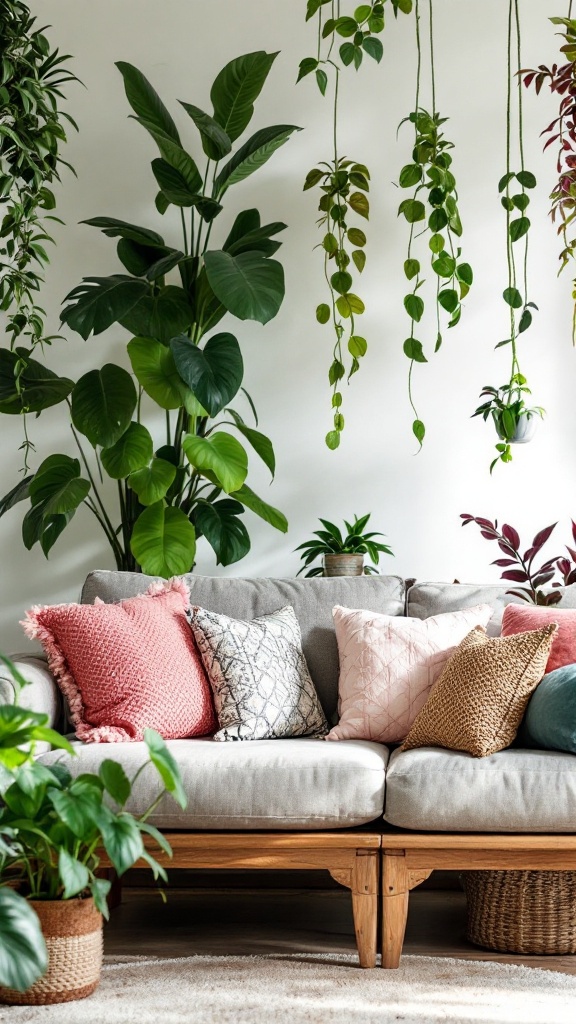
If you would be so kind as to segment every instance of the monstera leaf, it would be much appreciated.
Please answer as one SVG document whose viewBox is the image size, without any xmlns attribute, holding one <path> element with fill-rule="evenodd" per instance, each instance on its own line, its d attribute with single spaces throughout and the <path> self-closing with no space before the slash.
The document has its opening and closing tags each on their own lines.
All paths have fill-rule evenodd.
<svg viewBox="0 0 576 1024">
<path fill-rule="evenodd" d="M 217 557 L 217 564 L 230 565 L 244 557 L 250 549 L 250 539 L 244 523 L 237 517 L 244 513 L 244 508 L 241 503 L 232 499 L 222 499 L 211 503 L 203 500 L 198 502 L 194 510 L 193 518 L 198 535 L 203 534 L 213 549 Z"/>
<path fill-rule="evenodd" d="M 248 461 L 246 452 L 240 443 L 233 437 L 225 431 L 218 431 L 206 438 L 188 434 L 181 445 L 190 463 L 201 473 L 206 472 L 210 475 L 215 477 L 227 493 L 235 491 L 242 486 L 247 475 Z"/>
<path fill-rule="evenodd" d="M 211 417 L 216 416 L 237 393 L 243 378 L 243 361 L 239 345 L 234 335 L 222 333 L 214 336 L 209 339 L 203 349 L 198 348 L 187 336 L 181 336 L 171 339 L 170 346 L 178 372 L 182 379 L 194 393 L 201 404 Z"/>
<path fill-rule="evenodd" d="M 132 277 L 118 274 L 105 278 L 96 277 L 83 279 L 83 283 L 79 285 L 69 293 L 64 301 L 71 303 L 62 310 L 61 320 L 87 340 L 91 333 L 99 334 L 106 330 L 113 324 L 122 320 L 149 290 L 148 282 Z"/>
<path fill-rule="evenodd" d="M 144 509 L 134 526 L 131 539 L 131 550 L 141 567 L 144 573 L 166 578 L 189 571 L 193 565 L 196 547 L 195 529 L 183 511 L 177 508 L 165 505 L 162 500 Z"/>
<path fill-rule="evenodd" d="M 104 468 L 111 478 L 120 480 L 132 473 L 146 466 L 152 457 L 153 451 L 153 440 L 148 430 L 138 422 L 132 422 L 115 444 L 101 451 L 101 461 Z"/>
<path fill-rule="evenodd" d="M 98 445 L 107 448 L 114 445 L 128 427 L 137 403 L 137 393 L 131 376 L 126 370 L 113 364 L 107 364 L 100 370 L 90 371 L 81 377 L 72 393 L 72 420 L 77 429 L 83 433 L 94 447 Z"/>
</svg>

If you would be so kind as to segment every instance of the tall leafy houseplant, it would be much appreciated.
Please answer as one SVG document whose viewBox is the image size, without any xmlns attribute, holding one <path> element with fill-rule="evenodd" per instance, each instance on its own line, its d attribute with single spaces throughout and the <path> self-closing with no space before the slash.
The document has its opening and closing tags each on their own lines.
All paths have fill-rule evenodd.
<svg viewBox="0 0 576 1024">
<path fill-rule="evenodd" d="M 0 72 L 0 310 L 7 314 L 5 328 L 10 345 L 0 347 L 0 413 L 38 412 L 66 398 L 66 387 L 39 386 L 45 377 L 53 381 L 54 375 L 45 373 L 31 355 L 36 345 L 49 344 L 56 336 L 46 334 L 43 309 L 37 301 L 49 259 L 46 243 L 53 241 L 48 230 L 50 221 L 59 221 L 54 212 L 56 202 L 52 186 L 62 165 L 70 166 L 61 156 L 62 144 L 66 142 L 65 122 L 76 126 L 72 118 L 59 109 L 63 86 L 77 79 L 67 67 L 69 57 L 52 48 L 43 28 L 37 28 L 28 6 L 18 0 L 0 0 L 0 38 L 3 44 Z M 26 460 L 31 445 L 26 436 L 24 447 Z"/>
<path fill-rule="evenodd" d="M 427 430 L 416 408 L 413 391 L 414 364 L 428 362 L 422 342 L 417 336 L 425 325 L 426 304 L 421 291 L 425 281 L 418 245 L 428 257 L 434 285 L 434 351 L 438 352 L 443 340 L 443 323 L 447 318 L 447 327 L 452 328 L 459 323 L 462 312 L 462 302 L 473 284 L 473 272 L 470 264 L 461 260 L 461 247 L 456 243 L 463 231 L 458 205 L 458 196 L 451 152 L 455 145 L 444 137 L 442 126 L 448 119 L 439 115 L 436 106 L 436 93 L 434 49 L 433 2 L 428 0 L 429 45 L 428 52 L 431 110 L 421 107 L 423 49 L 420 24 L 421 18 L 420 1 L 415 0 L 416 45 L 418 53 L 415 108 L 400 124 L 410 123 L 414 132 L 412 160 L 401 169 L 398 185 L 402 189 L 413 189 L 412 196 L 401 201 L 398 212 L 409 223 L 409 236 L 404 273 L 411 289 L 404 297 L 404 308 L 410 320 L 410 336 L 403 342 L 403 350 L 410 363 L 408 375 L 408 396 L 413 415 L 412 432 L 421 447 Z"/>
<path fill-rule="evenodd" d="M 317 28 L 316 56 L 304 58 L 300 63 L 297 81 L 313 74 L 320 93 L 325 96 L 332 78 L 333 98 L 331 114 L 332 155 L 330 160 L 321 162 L 307 173 L 304 191 L 317 187 L 320 192 L 318 225 L 323 235 L 321 245 L 329 301 L 318 303 L 315 319 L 321 324 L 331 325 L 335 340 L 328 375 L 332 393 L 333 426 L 326 436 L 326 444 L 332 451 L 339 446 L 344 425 L 342 382 L 346 376 L 348 381 L 359 370 L 360 361 L 367 351 L 368 342 L 357 330 L 357 318 L 365 312 L 364 300 L 357 294 L 353 273 L 362 274 L 366 264 L 366 235 L 361 224 L 369 219 L 370 207 L 369 203 L 370 173 L 366 165 L 347 158 L 340 150 L 338 127 L 339 119 L 340 76 L 345 67 L 353 66 L 358 71 L 366 55 L 380 64 L 383 54 L 383 44 L 378 37 L 385 28 L 385 0 L 373 0 L 345 11 L 341 0 L 307 0 L 306 20 L 316 19 Z M 399 11 L 409 14 L 412 9 L 412 0 L 390 0 L 396 17 Z"/>
<path fill-rule="evenodd" d="M 250 537 L 241 517 L 247 508 L 281 531 L 288 529 L 284 515 L 256 495 L 246 482 L 249 455 L 237 435 L 247 442 L 274 476 L 275 458 L 271 441 L 230 404 L 242 390 L 255 416 L 253 403 L 242 387 L 243 363 L 239 342 L 231 332 L 214 330 L 226 313 L 265 324 L 277 314 L 284 296 L 284 269 L 273 257 L 280 245 L 275 236 L 286 227 L 281 221 L 263 225 L 257 209 L 242 210 L 214 242 L 228 190 L 259 169 L 298 128 L 287 124 L 262 128 L 233 150 L 252 118 L 255 103 L 277 55 L 259 51 L 235 58 L 217 75 L 211 90 L 212 114 L 189 102 L 179 101 L 197 131 L 204 160 L 202 170 L 185 147 L 171 114 L 144 75 L 129 63 L 117 63 L 135 120 L 147 131 L 160 152 L 150 165 L 158 189 L 155 202 L 160 215 L 175 211 L 181 230 L 181 247 L 170 246 L 157 231 L 103 215 L 85 222 L 117 240 L 117 254 L 124 271 L 105 277 L 88 277 L 68 295 L 61 319 L 86 340 L 119 323 L 131 336 L 126 348 L 133 374 L 113 363 L 87 372 L 72 387 L 69 402 L 72 434 L 80 459 L 64 454 L 51 454 L 30 479 L 7 495 L 0 512 L 28 493 L 32 504 L 23 521 L 24 544 L 29 548 L 38 541 L 46 554 L 82 503 L 96 518 L 110 544 L 118 568 L 168 576 L 190 570 L 195 560 L 197 539 L 204 535 L 223 566 L 239 560 L 250 550 Z M 158 447 L 143 420 L 146 412 L 161 409 L 165 416 L 165 437 Z M 99 482 L 105 474 L 117 483 L 117 509 L 107 508 Z"/>
</svg>

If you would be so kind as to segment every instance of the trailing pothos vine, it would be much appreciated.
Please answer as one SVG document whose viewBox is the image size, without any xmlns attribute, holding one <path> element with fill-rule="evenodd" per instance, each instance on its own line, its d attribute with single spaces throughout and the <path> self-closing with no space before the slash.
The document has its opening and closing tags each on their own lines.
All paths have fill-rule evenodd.
<svg viewBox="0 0 576 1024">
<path fill-rule="evenodd" d="M 339 446 L 344 423 L 341 382 L 358 371 L 361 359 L 367 352 L 367 340 L 356 330 L 356 319 L 365 312 L 364 302 L 355 290 L 352 267 L 361 275 L 366 263 L 366 234 L 357 222 L 350 224 L 351 216 L 368 220 L 370 210 L 368 197 L 370 174 L 365 164 L 348 159 L 340 154 L 338 136 L 339 91 L 341 67 L 354 66 L 358 71 L 366 54 L 379 63 L 383 55 L 383 44 L 377 37 L 385 28 L 385 0 L 376 0 L 357 6 L 351 15 L 342 14 L 341 0 L 307 0 L 306 20 L 317 17 L 317 56 L 302 59 L 297 81 L 313 73 L 321 95 L 326 95 L 331 76 L 334 82 L 332 116 L 333 153 L 331 160 L 321 162 L 307 174 L 304 191 L 318 186 L 321 193 L 318 224 L 324 236 L 321 244 L 329 301 L 317 305 L 316 317 L 319 324 L 332 324 L 335 338 L 329 376 L 332 393 L 333 426 L 326 436 L 326 444 L 332 451 Z M 412 12 L 412 0 L 390 0 L 395 14 Z M 338 38 L 343 40 L 335 54 Z"/>
<path fill-rule="evenodd" d="M 521 30 L 518 0 L 508 0 L 507 60 L 508 72 L 506 121 L 506 172 L 500 180 L 498 188 L 506 216 L 506 248 L 508 279 L 503 294 L 509 317 L 509 336 L 497 344 L 496 348 L 510 346 L 511 362 L 509 381 L 498 388 L 484 386 L 480 397 L 486 399 L 475 411 L 474 416 L 482 416 L 484 420 L 492 419 L 500 440 L 496 445 L 496 456 L 490 466 L 490 473 L 498 462 L 507 463 L 512 461 L 511 444 L 521 439 L 517 436 L 523 420 L 544 415 L 542 407 L 528 407 L 526 399 L 531 393 L 520 367 L 518 351 L 518 338 L 531 326 L 533 318 L 532 309 L 538 308 L 528 297 L 528 265 L 530 220 L 526 213 L 530 203 L 529 191 L 536 187 L 536 178 L 525 166 L 523 131 L 523 111 L 521 74 Z M 516 96 L 517 152 L 519 170 L 512 170 L 512 110 L 514 94 Z M 516 253 L 519 241 L 523 247 L 522 256 L 518 259 Z M 513 62 L 517 61 L 517 70 L 513 71 Z M 518 86 L 513 88 L 514 79 Z"/>
<path fill-rule="evenodd" d="M 463 301 L 473 284 L 473 272 L 470 264 L 460 261 L 461 249 L 454 241 L 462 235 L 455 176 L 451 168 L 453 143 L 445 138 L 441 126 L 448 120 L 437 112 L 434 57 L 433 10 L 432 0 L 428 0 L 429 26 L 429 55 L 432 109 L 430 113 L 420 105 L 422 69 L 422 43 L 420 25 L 420 3 L 416 0 L 415 8 L 416 36 L 418 59 L 415 109 L 400 124 L 411 123 L 415 134 L 411 163 L 405 165 L 400 172 L 399 185 L 402 189 L 414 189 L 412 196 L 400 202 L 398 213 L 403 216 L 410 226 L 407 256 L 403 271 L 413 290 L 404 296 L 404 307 L 410 319 L 410 334 L 402 347 L 410 362 L 408 381 L 409 400 L 414 414 L 412 430 L 421 447 L 425 436 L 425 426 L 415 406 L 412 386 L 413 364 L 428 362 L 423 343 L 415 336 L 425 313 L 425 301 L 419 293 L 425 282 L 421 260 L 415 256 L 416 241 L 422 246 L 426 237 L 430 254 L 430 265 L 435 279 L 435 352 L 439 351 L 443 338 L 443 325 L 448 314 L 447 328 L 452 328 L 460 321 Z"/>
<path fill-rule="evenodd" d="M 63 86 L 77 79 L 67 67 L 69 57 L 52 48 L 43 28 L 38 29 L 27 5 L 17 0 L 0 0 L 0 37 L 2 41 L 0 72 L 0 310 L 7 314 L 5 328 L 9 341 L 9 351 L 1 349 L 0 378 L 0 412 L 17 414 L 40 411 L 28 385 L 39 380 L 35 362 L 29 358 L 35 346 L 49 343 L 59 336 L 46 334 L 45 312 L 36 299 L 44 280 L 44 268 L 50 261 L 45 243 L 53 241 L 47 229 L 47 222 L 60 220 L 53 213 L 56 202 L 51 186 L 58 179 L 61 165 L 70 166 L 61 156 L 62 144 L 66 142 L 65 121 L 77 127 L 73 119 L 59 108 Z M 26 435 L 26 421 L 24 416 L 25 440 L 23 446 L 26 458 L 31 444 Z M 42 408 L 61 400 L 62 395 L 54 391 L 54 402 L 44 401 Z M 24 402 L 25 389 L 29 397 Z"/>
<path fill-rule="evenodd" d="M 572 1 L 569 6 L 568 17 L 553 17 L 549 19 L 554 25 L 563 26 L 564 30 L 557 34 L 565 41 L 560 50 L 566 62 L 560 65 L 554 64 L 550 67 L 541 64 L 537 69 L 524 69 L 521 73 L 526 88 L 533 84 L 538 95 L 544 83 L 548 84 L 550 91 L 560 97 L 559 114 L 541 133 L 546 136 L 545 149 L 557 143 L 557 167 L 558 179 L 550 196 L 551 202 L 550 214 L 553 223 L 557 223 L 557 231 L 562 240 L 562 247 L 559 257 L 561 264 L 559 274 L 576 258 L 576 236 L 568 238 L 568 230 L 576 218 L 576 20 L 571 19 Z M 572 321 L 572 341 L 576 345 L 576 279 L 573 284 L 573 298 L 575 302 Z"/>
</svg>

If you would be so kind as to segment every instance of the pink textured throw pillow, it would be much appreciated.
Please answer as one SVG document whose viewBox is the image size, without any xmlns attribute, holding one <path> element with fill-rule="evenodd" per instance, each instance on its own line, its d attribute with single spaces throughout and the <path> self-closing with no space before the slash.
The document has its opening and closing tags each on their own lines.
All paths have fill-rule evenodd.
<svg viewBox="0 0 576 1024">
<path fill-rule="evenodd" d="M 474 626 L 486 626 L 492 614 L 492 608 L 486 604 L 422 619 L 388 615 L 336 606 L 333 612 L 340 661 L 339 690 L 340 721 L 327 736 L 328 740 L 361 739 L 392 743 L 404 740 L 450 656 Z"/>
<path fill-rule="evenodd" d="M 558 630 L 544 672 L 548 673 L 566 665 L 576 663 L 576 609 L 559 609 L 555 607 L 543 607 L 539 606 L 510 604 L 505 607 L 502 622 L 502 636 L 507 636 L 541 628 L 553 622 L 558 623 Z"/>
<path fill-rule="evenodd" d="M 117 742 L 142 740 L 146 727 L 154 728 L 166 739 L 205 735 L 215 730 L 216 722 L 210 688 L 185 615 L 189 604 L 189 590 L 181 579 L 152 583 L 145 594 L 108 605 L 97 599 L 94 605 L 70 604 L 31 608 L 22 624 L 27 636 L 40 641 L 47 655 L 50 668 L 67 700 L 78 738 L 87 742 Z"/>
</svg>

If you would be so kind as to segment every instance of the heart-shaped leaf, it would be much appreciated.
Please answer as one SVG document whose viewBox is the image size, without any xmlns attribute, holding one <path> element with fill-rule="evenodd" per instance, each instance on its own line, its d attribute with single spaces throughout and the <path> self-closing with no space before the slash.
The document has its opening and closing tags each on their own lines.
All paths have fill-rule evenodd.
<svg viewBox="0 0 576 1024">
<path fill-rule="evenodd" d="M 110 759 L 106 759 L 101 762 L 98 774 L 106 790 L 117 804 L 123 806 L 130 795 L 131 791 L 131 784 L 121 764 Z"/>
<path fill-rule="evenodd" d="M 153 442 L 149 431 L 142 425 L 136 422 L 132 422 L 127 429 L 113 446 L 103 449 L 101 453 L 101 459 L 103 467 L 111 478 L 120 480 L 147 465 L 153 455 Z"/>
<path fill-rule="evenodd" d="M 219 413 L 237 393 L 243 378 L 243 361 L 239 345 L 233 334 L 221 333 L 209 339 L 203 349 L 198 348 L 187 336 L 181 336 L 171 339 L 170 346 L 179 375 L 185 383 L 194 393 L 205 410 L 213 417 Z"/>
<path fill-rule="evenodd" d="M 151 338 L 139 337 L 131 339 L 127 347 L 128 353 L 136 378 L 148 395 L 163 409 L 174 409 L 184 406 L 191 415 L 202 415 L 203 411 L 198 411 L 198 403 L 193 394 L 186 386 L 178 373 L 170 348 Z"/>
<path fill-rule="evenodd" d="M 138 470 L 130 475 L 128 479 L 129 486 L 136 492 L 141 505 L 152 505 L 165 497 L 176 476 L 177 468 L 171 463 L 159 458 L 154 458 L 149 466 Z"/>
<path fill-rule="evenodd" d="M 206 438 L 188 434 L 184 439 L 182 447 L 190 463 L 201 473 L 205 471 L 216 477 L 224 490 L 228 493 L 235 491 L 243 485 L 247 474 L 248 462 L 246 451 L 234 437 L 223 431 L 219 431 Z"/>
<path fill-rule="evenodd" d="M 194 313 L 182 288 L 168 284 L 154 296 L 147 294 L 142 297 L 121 320 L 122 326 L 137 336 L 156 339 L 166 345 L 171 338 L 185 331 L 194 320 Z"/>
<path fill-rule="evenodd" d="M 78 860 L 69 854 L 65 848 L 60 848 L 58 858 L 58 868 L 61 881 L 64 887 L 63 899 L 68 899 L 80 893 L 88 886 L 89 876 L 88 868 Z"/>
<path fill-rule="evenodd" d="M 20 415 L 24 412 L 38 413 L 63 401 L 68 397 L 74 386 L 73 381 L 60 377 L 35 359 L 30 358 L 29 350 L 19 347 L 12 351 L 6 348 L 0 349 L 0 413 Z"/>
<path fill-rule="evenodd" d="M 30 484 L 30 497 L 33 506 L 41 506 L 43 516 L 49 516 L 62 514 L 75 510 L 91 489 L 89 481 L 81 478 L 79 461 L 68 456 L 55 454 L 47 458 L 40 466 Z"/>
<path fill-rule="evenodd" d="M 137 394 L 131 375 L 124 369 L 113 364 L 105 364 L 101 370 L 90 371 L 79 379 L 72 393 L 72 419 L 75 427 L 85 435 L 94 447 L 98 445 L 108 448 L 114 445 L 128 427 L 137 403 Z"/>
<path fill-rule="evenodd" d="M 190 571 L 194 563 L 196 544 L 195 530 L 183 511 L 175 507 L 165 505 L 161 500 L 143 510 L 134 526 L 131 539 L 131 550 L 144 573 L 167 578 Z"/>
<path fill-rule="evenodd" d="M 9 887 L 3 885 L 0 889 L 0 984 L 10 987 L 22 992 L 31 986 L 47 969 L 48 955 L 38 916 L 25 898 Z"/>
<path fill-rule="evenodd" d="M 228 311 L 242 320 L 251 319 L 265 324 L 277 314 L 284 296 L 284 272 L 281 264 L 273 260 L 265 258 L 257 252 L 246 252 L 234 257 L 224 251 L 215 250 L 205 253 L 205 268 L 209 283 L 216 297 Z"/>
</svg>

